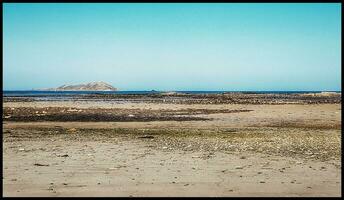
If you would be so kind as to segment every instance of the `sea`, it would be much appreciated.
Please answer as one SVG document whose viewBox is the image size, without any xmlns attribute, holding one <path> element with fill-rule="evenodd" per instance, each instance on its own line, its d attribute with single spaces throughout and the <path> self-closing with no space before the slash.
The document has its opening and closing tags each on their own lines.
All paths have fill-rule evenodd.
<svg viewBox="0 0 344 200">
<path fill-rule="evenodd" d="M 2 92 L 4 98 L 5 97 L 24 97 L 47 96 L 71 96 L 78 95 L 99 94 L 156 94 L 166 92 L 172 92 L 170 91 L 41 91 L 27 90 L 13 91 L 6 90 Z M 253 94 L 277 94 L 310 93 L 319 93 L 324 91 L 172 91 L 177 93 L 192 94 L 220 94 L 230 92 L 237 92 Z M 328 92 L 333 92 L 340 93 L 340 91 L 325 91 Z"/>
</svg>

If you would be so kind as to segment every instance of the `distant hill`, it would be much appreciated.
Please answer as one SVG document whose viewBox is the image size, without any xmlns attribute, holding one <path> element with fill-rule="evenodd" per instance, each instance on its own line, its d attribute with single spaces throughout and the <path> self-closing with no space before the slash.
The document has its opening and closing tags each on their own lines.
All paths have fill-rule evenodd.
<svg viewBox="0 0 344 200">
<path fill-rule="evenodd" d="M 101 82 L 93 82 L 84 84 L 72 85 L 63 85 L 59 87 L 55 88 L 42 89 L 40 90 L 53 91 L 117 91 L 117 88 L 114 87 L 104 82 L 100 81 Z"/>
</svg>

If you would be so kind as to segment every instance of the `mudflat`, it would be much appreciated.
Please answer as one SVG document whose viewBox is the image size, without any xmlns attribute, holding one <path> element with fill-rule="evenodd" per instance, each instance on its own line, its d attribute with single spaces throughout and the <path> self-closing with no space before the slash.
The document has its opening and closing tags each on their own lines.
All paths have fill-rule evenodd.
<svg viewBox="0 0 344 200">
<path fill-rule="evenodd" d="M 165 94 L 163 95 L 100 95 L 78 96 L 69 99 L 20 97 L 4 97 L 3 112 L 3 188 L 4 196 L 341 196 L 341 96 L 325 95 L 295 95 L 243 94 L 197 95 Z"/>
</svg>

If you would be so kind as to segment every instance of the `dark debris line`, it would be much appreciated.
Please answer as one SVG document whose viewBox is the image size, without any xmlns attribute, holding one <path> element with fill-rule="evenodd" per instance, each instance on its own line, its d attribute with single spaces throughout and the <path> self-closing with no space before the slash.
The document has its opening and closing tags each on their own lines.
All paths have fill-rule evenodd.
<svg viewBox="0 0 344 200">
<path fill-rule="evenodd" d="M 205 114 L 226 113 L 248 112 L 253 110 L 230 110 L 226 109 L 220 110 L 194 109 L 170 110 L 151 110 L 129 109 L 94 109 L 92 108 L 86 109 L 68 108 L 60 107 L 38 108 L 24 107 L 17 108 L 3 108 L 3 121 L 21 121 L 25 122 L 34 121 L 56 121 L 65 122 L 69 121 L 88 122 L 131 122 L 168 121 L 200 121 L 211 120 L 210 118 L 200 117 L 195 115 Z"/>
<path fill-rule="evenodd" d="M 162 93 L 152 94 L 100 94 L 78 95 L 69 95 L 68 100 L 87 101 L 95 100 L 122 102 L 122 101 L 133 102 L 160 103 L 190 104 L 286 104 L 290 103 L 305 104 L 339 103 L 341 103 L 341 94 L 331 95 L 326 96 L 318 95 L 301 94 L 297 93 L 263 94 L 250 93 L 230 92 L 231 93 L 213 94 L 192 94 L 182 93 L 166 94 Z M 45 101 L 47 100 L 41 96 L 32 97 L 28 96 L 20 96 L 15 97 L 3 97 L 4 102 L 8 102 Z M 51 96 L 48 99 L 57 101 L 66 100 L 63 98 Z"/>
</svg>

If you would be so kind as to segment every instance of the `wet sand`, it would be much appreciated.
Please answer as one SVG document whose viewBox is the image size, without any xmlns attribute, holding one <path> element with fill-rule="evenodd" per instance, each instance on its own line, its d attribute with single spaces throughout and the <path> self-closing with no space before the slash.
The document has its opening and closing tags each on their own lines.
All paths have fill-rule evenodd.
<svg viewBox="0 0 344 200">
<path fill-rule="evenodd" d="M 341 103 L 321 103 L 315 104 L 293 103 L 272 105 L 264 103 L 258 104 L 227 104 L 178 103 L 135 101 L 104 101 L 100 99 L 64 101 L 5 101 L 3 112 L 3 171 L 4 196 L 341 196 Z M 96 120 L 89 120 L 94 118 L 93 112 L 117 117 L 107 121 L 100 117 Z M 54 117 L 64 109 L 65 120 Z"/>
</svg>

